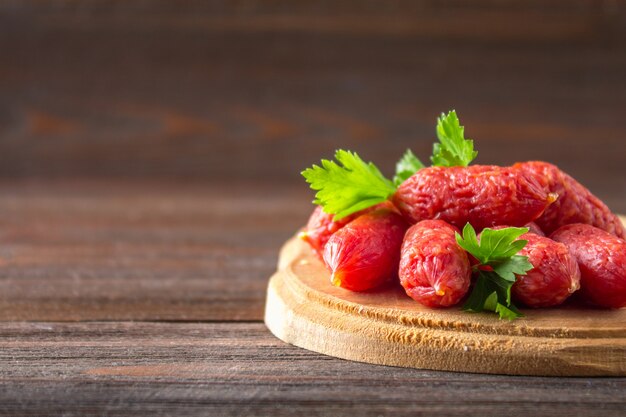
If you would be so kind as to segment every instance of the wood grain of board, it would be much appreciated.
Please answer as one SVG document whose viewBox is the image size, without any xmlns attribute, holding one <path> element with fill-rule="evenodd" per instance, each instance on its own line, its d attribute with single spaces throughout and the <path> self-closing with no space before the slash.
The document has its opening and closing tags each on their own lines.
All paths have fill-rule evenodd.
<svg viewBox="0 0 626 417">
<path fill-rule="evenodd" d="M 361 293 L 353 292 L 330 285 L 329 272 L 306 243 L 294 236 L 283 246 L 277 271 L 269 282 L 265 314 L 265 321 L 269 329 L 282 340 L 304 348 L 342 358 L 377 364 L 443 370 L 519 375 L 571 376 L 626 376 L 626 309 L 608 310 L 587 308 L 575 304 L 551 309 L 521 309 L 525 317 L 514 321 L 500 320 L 491 313 L 468 314 L 456 308 L 432 309 L 420 305 L 408 297 L 399 285 L 389 285 L 384 288 Z"/>
<path fill-rule="evenodd" d="M 345 416 L 357 414 L 366 416 L 435 414 L 453 416 L 505 414 L 514 417 L 523 417 L 528 415 L 615 416 L 623 415 L 623 393 L 626 388 L 626 378 L 565 378 L 511 377 L 430 371 L 370 365 L 328 357 L 286 344 L 271 335 L 262 323 L 158 323 L 102 322 L 80 323 L 33 322 L 29 323 L 0 323 L 0 414 L 13 416 L 62 414 L 69 416 L 100 415 L 139 416 L 148 413 L 156 416 L 179 415 L 244 415 L 283 416 L 296 414 Z"/>
</svg>

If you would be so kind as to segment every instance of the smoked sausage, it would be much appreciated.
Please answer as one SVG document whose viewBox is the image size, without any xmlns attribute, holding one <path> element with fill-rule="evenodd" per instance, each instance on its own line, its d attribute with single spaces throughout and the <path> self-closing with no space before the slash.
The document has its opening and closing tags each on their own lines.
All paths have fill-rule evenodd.
<svg viewBox="0 0 626 417">
<path fill-rule="evenodd" d="M 538 218 L 551 203 L 556 199 L 556 195 L 550 193 L 534 178 L 521 170 L 508 167 L 474 165 L 467 167 L 431 167 L 422 169 L 401 184 L 392 199 L 393 203 L 412 224 L 425 219 L 441 219 L 461 229 L 468 222 L 478 230 L 488 227 L 506 224 L 513 226 L 522 226 Z"/>
<path fill-rule="evenodd" d="M 529 307 L 549 307 L 561 304 L 580 287 L 580 272 L 576 261 L 565 245 L 548 238 L 529 232 L 519 238 L 528 242 L 525 247 L 521 249 L 518 255 L 527 256 L 529 261 L 534 267 L 523 276 L 518 276 L 511 290 L 514 300 L 519 301 Z"/>
<path fill-rule="evenodd" d="M 551 238 L 566 245 L 578 263 L 581 274 L 581 294 L 583 298 L 591 303 L 602 307 L 613 308 L 626 307 L 626 241 L 598 228 L 585 224 L 572 224 L 561 227 L 552 234 Z"/>
<path fill-rule="evenodd" d="M 429 307 L 444 307 L 453 305 L 459 302 L 468 291 L 471 277 L 471 268 L 467 253 L 457 243 L 455 237 L 456 228 L 441 220 L 424 220 L 410 227 L 405 236 L 402 246 L 399 273 L 400 282 L 409 296 L 418 302 Z"/>
<path fill-rule="evenodd" d="M 550 234 L 563 225 L 575 223 L 582 223 L 591 225 L 606 231 L 622 239 L 626 238 L 626 231 L 619 218 L 599 199 L 595 196 L 584 186 L 552 164 L 539 161 L 516 163 L 514 167 L 525 172 L 536 180 L 551 193 L 558 194 L 558 199 L 546 209 L 536 222 L 546 234 Z"/>
<path fill-rule="evenodd" d="M 328 268 L 331 272 L 331 283 L 336 286 L 355 291 L 365 291 L 376 287 L 388 281 L 397 276 L 400 253 L 403 238 L 408 225 L 401 215 L 394 210 L 386 208 L 380 208 L 361 215 L 333 234 L 325 245 L 323 258 Z"/>
</svg>

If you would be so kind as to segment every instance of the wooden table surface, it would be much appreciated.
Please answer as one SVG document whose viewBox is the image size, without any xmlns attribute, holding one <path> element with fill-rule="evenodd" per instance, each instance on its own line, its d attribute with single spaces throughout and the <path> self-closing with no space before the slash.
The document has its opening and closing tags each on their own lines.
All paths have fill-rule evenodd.
<svg viewBox="0 0 626 417">
<path fill-rule="evenodd" d="M 623 416 L 626 410 L 626 378 L 548 378 L 481 375 L 385 367 L 339 360 L 290 346 L 273 337 L 262 322 L 266 284 L 275 267 L 279 246 L 304 222 L 310 208 L 305 187 L 187 185 L 147 182 L 79 182 L 25 181 L 0 184 L 0 248 L 3 261 L 0 274 L 0 413 L 7 415 L 84 415 L 90 413 L 108 415 L 350 415 L 423 414 L 434 412 L 445 415 L 590 415 Z"/>
<path fill-rule="evenodd" d="M 0 414 L 9 416 L 160 415 L 335 415 L 626 416 L 626 378 L 545 378 L 478 375 L 383 367 L 338 360 L 290 346 L 272 337 L 262 322 L 266 283 L 275 268 L 280 245 L 307 220 L 312 196 L 297 173 L 339 147 L 355 150 L 390 174 L 395 160 L 409 146 L 425 160 L 431 151 L 437 114 L 455 107 L 480 153 L 477 162 L 507 164 L 517 160 L 542 159 L 557 163 L 594 191 L 616 211 L 626 214 L 626 8 L 623 2 L 596 0 L 427 1 L 204 1 L 82 0 L 0 1 L 0 357 Z"/>
</svg>

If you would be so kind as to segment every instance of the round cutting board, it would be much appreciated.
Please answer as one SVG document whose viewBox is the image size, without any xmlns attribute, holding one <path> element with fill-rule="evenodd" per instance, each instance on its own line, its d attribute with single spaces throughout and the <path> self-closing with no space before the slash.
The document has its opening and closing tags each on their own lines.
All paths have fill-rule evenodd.
<svg viewBox="0 0 626 417">
<path fill-rule="evenodd" d="M 520 375 L 575 376 L 626 375 L 626 308 L 617 310 L 600 310 L 571 305 L 550 309 L 522 310 L 525 317 L 511 322 L 499 319 L 494 314 L 461 312 L 460 308 L 430 309 L 411 300 L 399 285 L 391 285 L 383 289 L 362 293 L 351 292 L 331 285 L 328 271 L 305 243 L 294 237 L 282 247 L 277 271 L 269 281 L 264 322 L 272 333 L 285 342 L 313 351 L 341 358 L 376 364 L 439 370 Z"/>
</svg>

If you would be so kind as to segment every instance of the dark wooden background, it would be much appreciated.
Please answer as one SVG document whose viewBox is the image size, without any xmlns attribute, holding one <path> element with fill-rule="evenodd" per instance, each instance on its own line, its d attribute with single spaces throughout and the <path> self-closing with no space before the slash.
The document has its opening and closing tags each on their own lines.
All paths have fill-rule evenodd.
<svg viewBox="0 0 626 417">
<path fill-rule="evenodd" d="M 0 3 L 0 174 L 5 177 L 97 177 L 188 178 L 221 182 L 256 180 L 298 182 L 298 171 L 341 147 L 357 150 L 389 172 L 402 151 L 409 146 L 425 158 L 429 155 L 437 114 L 455 107 L 480 151 L 479 162 L 504 164 L 519 160 L 546 159 L 562 165 L 606 197 L 626 188 L 624 160 L 626 121 L 626 4 L 616 1 L 531 0 L 527 1 L 343 1 L 299 2 L 285 1 L 121 1 L 101 0 L 52 2 L 30 0 Z"/>
<path fill-rule="evenodd" d="M 387 368 L 336 360 L 288 346 L 274 338 L 262 324 L 264 292 L 281 244 L 307 219 L 312 196 L 297 173 L 340 147 L 355 150 L 391 174 L 394 162 L 408 146 L 424 159 L 430 154 L 437 114 L 455 107 L 480 153 L 478 163 L 507 164 L 518 160 L 543 159 L 557 163 L 602 197 L 615 211 L 626 213 L 626 2 L 606 0 L 450 1 L 127 1 L 95 0 L 77 1 L 0 1 L 0 363 L 0 413 L 8 415 L 243 415 L 247 414 L 368 415 L 399 413 L 454 415 L 626 415 L 625 378 L 530 378 L 460 374 Z"/>
</svg>

